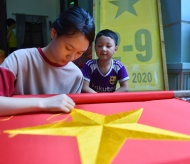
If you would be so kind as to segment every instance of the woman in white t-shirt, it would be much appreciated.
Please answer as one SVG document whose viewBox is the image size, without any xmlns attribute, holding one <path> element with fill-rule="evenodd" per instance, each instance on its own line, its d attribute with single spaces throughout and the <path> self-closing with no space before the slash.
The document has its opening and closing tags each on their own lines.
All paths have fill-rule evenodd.
<svg viewBox="0 0 190 164">
<path fill-rule="evenodd" d="M 86 51 L 93 41 L 95 33 L 95 27 L 93 19 L 85 10 L 79 7 L 72 7 L 67 10 L 56 19 L 52 25 L 51 34 L 51 41 L 46 47 L 40 48 L 32 48 L 16 50 L 8 56 L 0 66 L 0 115 L 10 115 L 27 112 L 44 110 L 49 111 L 61 111 L 68 112 L 74 108 L 75 104 L 71 98 L 66 95 L 72 93 L 80 93 L 82 88 L 83 80 L 83 76 L 80 70 L 72 61 L 78 58 Z M 11 95 L 18 95 L 35 94 L 61 94 L 56 96 L 47 98 L 12 98 Z"/>
</svg>

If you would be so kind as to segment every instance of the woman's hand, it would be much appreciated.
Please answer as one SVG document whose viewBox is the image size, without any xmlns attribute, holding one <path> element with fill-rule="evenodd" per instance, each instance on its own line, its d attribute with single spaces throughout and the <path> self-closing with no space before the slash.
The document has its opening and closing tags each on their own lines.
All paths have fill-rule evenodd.
<svg viewBox="0 0 190 164">
<path fill-rule="evenodd" d="M 75 104 L 73 100 L 68 96 L 65 94 L 61 94 L 59 95 L 54 96 L 50 97 L 44 98 L 40 101 L 40 103 L 39 107 L 44 111 L 52 111 L 52 112 L 56 111 L 60 111 L 68 113 L 69 112 L 74 108 Z"/>
</svg>

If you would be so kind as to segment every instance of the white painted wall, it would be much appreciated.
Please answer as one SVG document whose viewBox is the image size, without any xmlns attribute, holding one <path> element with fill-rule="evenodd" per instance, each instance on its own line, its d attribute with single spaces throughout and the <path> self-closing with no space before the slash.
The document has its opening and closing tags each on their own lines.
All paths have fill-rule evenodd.
<svg viewBox="0 0 190 164">
<path fill-rule="evenodd" d="M 87 11 L 91 14 L 89 15 L 93 15 L 93 11 L 92 13 L 93 7 L 93 0 L 79 0 L 78 2 L 78 6 L 82 7 Z"/>
<path fill-rule="evenodd" d="M 190 0 L 161 0 L 162 12 L 163 21 L 164 33 L 166 56 L 167 64 L 178 63 L 190 63 L 190 11 L 190 6 L 189 4 Z"/>
<path fill-rule="evenodd" d="M 16 19 L 16 16 L 12 13 L 18 13 L 32 15 L 37 15 L 48 16 L 47 19 L 47 26 L 48 28 L 49 26 L 49 21 L 53 22 L 58 16 L 59 18 L 60 10 L 60 0 L 6 0 L 7 6 L 7 18 L 11 18 Z M 79 0 L 79 6 L 82 7 L 88 11 L 92 16 L 93 0 Z M 47 30 L 47 38 L 49 42 L 50 40 L 50 32 L 49 28 Z"/>
<path fill-rule="evenodd" d="M 16 19 L 16 16 L 12 14 L 15 13 L 19 13 L 31 15 L 37 15 L 48 16 L 47 19 L 47 27 L 50 27 L 49 26 L 49 21 L 53 21 L 52 22 L 59 16 L 60 12 L 59 0 L 6 0 L 7 6 L 7 18 L 11 18 Z M 50 32 L 49 28 L 47 28 L 47 36 L 49 42 L 50 40 Z"/>
</svg>

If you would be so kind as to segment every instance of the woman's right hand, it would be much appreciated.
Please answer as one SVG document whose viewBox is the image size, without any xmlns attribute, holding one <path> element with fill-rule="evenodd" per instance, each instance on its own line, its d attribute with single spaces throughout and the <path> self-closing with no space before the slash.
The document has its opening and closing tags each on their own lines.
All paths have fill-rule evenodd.
<svg viewBox="0 0 190 164">
<path fill-rule="evenodd" d="M 73 100 L 68 96 L 65 94 L 62 94 L 54 96 L 50 97 L 44 98 L 40 101 L 40 108 L 44 111 L 48 111 L 53 112 L 60 111 L 68 113 L 69 112 L 73 109 L 74 109 L 75 104 Z"/>
</svg>

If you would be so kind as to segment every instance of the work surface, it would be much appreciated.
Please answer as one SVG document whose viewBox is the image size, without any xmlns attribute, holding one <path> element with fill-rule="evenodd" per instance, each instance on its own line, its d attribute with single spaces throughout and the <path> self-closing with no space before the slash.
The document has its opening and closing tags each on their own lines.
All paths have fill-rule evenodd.
<svg viewBox="0 0 190 164">
<path fill-rule="evenodd" d="M 69 114 L 59 113 L 54 114 L 46 113 L 35 113 L 13 116 L 0 117 L 0 164 L 12 164 L 16 163 L 21 164 L 39 164 L 43 163 L 48 164 L 63 164 L 67 163 L 71 164 L 82 163 L 100 163 L 96 161 L 104 161 L 104 156 L 112 159 L 106 163 L 116 163 L 120 164 L 124 163 L 135 164 L 159 164 L 177 164 L 181 163 L 183 164 L 190 163 L 190 141 L 188 138 L 190 135 L 190 103 L 175 98 L 172 92 L 162 91 L 164 92 L 146 92 L 99 94 L 87 94 L 69 95 L 77 102 L 76 111 L 81 110 L 73 115 L 77 117 L 80 114 L 79 118 L 85 123 L 87 117 L 81 116 L 81 111 L 90 116 L 93 116 L 92 120 L 97 120 L 101 117 L 120 113 L 140 110 L 141 112 L 138 118 L 137 123 L 160 129 L 187 135 L 186 140 L 178 138 L 180 139 L 164 139 L 164 136 L 159 134 L 155 135 L 151 138 L 153 133 L 159 132 L 159 130 L 154 130 L 148 134 L 144 134 L 145 129 L 141 128 L 141 132 L 132 131 L 133 135 L 125 136 L 125 138 L 115 155 L 109 155 L 112 151 L 110 145 L 113 146 L 117 145 L 120 139 L 112 136 L 119 136 L 124 133 L 118 130 L 118 134 L 107 133 L 105 129 L 102 132 L 106 137 L 100 139 L 100 143 L 94 143 L 98 137 L 97 129 L 93 131 L 90 126 L 89 131 L 85 129 L 85 141 L 82 142 L 76 128 L 72 132 L 68 132 L 72 127 L 67 131 L 58 128 L 58 132 L 51 132 L 50 130 L 53 126 L 62 127 L 66 126 L 65 122 L 72 122 L 72 115 L 68 118 Z M 46 128 L 44 132 L 37 131 L 31 134 L 31 127 L 36 127 L 36 129 L 43 129 L 45 124 Z M 45 97 L 50 95 L 34 95 L 32 96 L 23 96 L 26 97 Z M 102 151 L 100 159 L 95 159 L 98 154 L 98 149 Z M 78 128 L 82 123 L 74 124 Z M 27 132 L 22 132 L 24 127 Z M 80 146 L 86 142 L 85 146 L 80 147 Z M 92 154 L 89 156 L 88 151 Z M 113 133 L 117 133 L 116 129 Z M 59 134 L 63 132 L 63 136 Z M 91 150 L 87 149 L 91 146 Z M 97 151 L 91 151 L 97 149 Z M 78 134 L 79 138 L 76 137 Z"/>
</svg>

